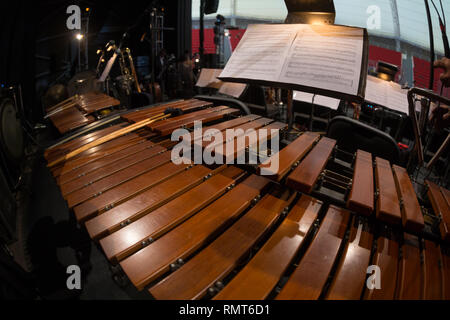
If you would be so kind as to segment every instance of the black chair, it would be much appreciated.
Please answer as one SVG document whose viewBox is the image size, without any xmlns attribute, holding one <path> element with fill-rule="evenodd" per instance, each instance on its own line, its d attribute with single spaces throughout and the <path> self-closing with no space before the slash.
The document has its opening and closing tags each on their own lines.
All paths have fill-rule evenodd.
<svg viewBox="0 0 450 320">
<path fill-rule="evenodd" d="M 406 163 L 405 155 L 402 155 L 400 150 L 395 140 L 390 136 L 384 132 L 356 120 L 342 116 L 337 116 L 331 120 L 328 128 L 327 137 L 335 139 L 339 148 L 345 151 L 352 153 L 356 152 L 359 149 L 369 152 L 375 157 L 379 157 L 387 160 L 394 164 L 403 165 Z"/>
</svg>

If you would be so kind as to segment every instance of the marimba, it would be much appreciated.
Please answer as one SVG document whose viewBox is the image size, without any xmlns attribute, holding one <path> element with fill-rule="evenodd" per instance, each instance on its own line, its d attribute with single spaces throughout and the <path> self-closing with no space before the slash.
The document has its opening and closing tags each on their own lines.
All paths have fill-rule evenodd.
<svg viewBox="0 0 450 320">
<path fill-rule="evenodd" d="M 202 149 L 214 148 L 219 158 L 235 159 L 241 154 L 251 152 L 251 141 L 227 150 L 214 142 L 196 138 L 213 129 L 226 140 L 226 129 L 271 129 L 282 133 L 287 125 L 256 115 L 241 115 L 238 110 L 193 99 L 171 103 L 130 113 L 122 117 L 124 122 L 87 135 L 46 151 L 45 156 L 49 162 L 98 138 L 171 108 L 182 110 L 184 114 L 157 122 L 88 150 L 50 169 L 77 221 L 102 250 L 117 276 L 127 277 L 138 290 L 147 290 L 155 299 L 241 299 L 245 300 L 274 299 L 450 299 L 450 192 L 430 181 L 420 191 L 404 169 L 362 150 L 349 154 L 338 149 L 334 140 L 309 132 L 303 133 L 277 153 L 262 149 L 262 140 L 257 141 L 257 150 L 266 156 L 259 165 L 175 164 L 171 161 L 171 149 L 177 142 L 171 141 L 170 136 L 175 129 L 186 128 L 192 145 Z M 378 270 L 380 288 L 367 286 L 371 270 Z M 191 130 L 199 119 L 206 125 L 199 134 Z M 276 158 L 279 164 L 274 170 L 269 166 Z"/>
<path fill-rule="evenodd" d="M 120 101 L 107 95 L 93 92 L 86 94 L 72 97 L 67 100 L 48 109 L 47 110 L 47 117 L 49 117 L 51 121 L 60 133 L 63 134 L 91 123 L 96 120 L 94 113 L 105 109 L 111 107 L 119 105 Z"/>
</svg>

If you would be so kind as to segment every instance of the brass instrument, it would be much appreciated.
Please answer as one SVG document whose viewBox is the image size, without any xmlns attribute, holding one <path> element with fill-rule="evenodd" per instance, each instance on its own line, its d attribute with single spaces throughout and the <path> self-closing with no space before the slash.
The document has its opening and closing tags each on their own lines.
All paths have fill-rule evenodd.
<svg viewBox="0 0 450 320">
<path fill-rule="evenodd" d="M 140 86 L 135 68 L 133 60 L 130 49 L 128 48 L 127 48 L 124 50 L 128 57 L 130 67 L 132 76 L 133 76 L 137 91 L 140 93 L 142 92 Z"/>
</svg>

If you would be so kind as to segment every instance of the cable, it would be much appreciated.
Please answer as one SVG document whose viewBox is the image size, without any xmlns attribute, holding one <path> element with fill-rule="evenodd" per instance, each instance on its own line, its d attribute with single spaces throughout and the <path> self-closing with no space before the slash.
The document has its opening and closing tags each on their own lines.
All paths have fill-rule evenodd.
<svg viewBox="0 0 450 320">
<path fill-rule="evenodd" d="M 444 25 L 446 26 L 446 17 L 442 2 L 442 0 L 439 0 L 440 2 L 441 9 L 444 21 Z"/>
</svg>

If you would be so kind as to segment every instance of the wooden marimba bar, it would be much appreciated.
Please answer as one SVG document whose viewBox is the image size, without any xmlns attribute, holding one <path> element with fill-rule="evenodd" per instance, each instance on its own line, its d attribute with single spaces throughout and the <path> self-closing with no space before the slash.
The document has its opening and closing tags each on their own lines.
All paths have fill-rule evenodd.
<svg viewBox="0 0 450 320">
<path fill-rule="evenodd" d="M 261 164 L 255 174 L 247 170 L 248 166 L 194 164 L 174 164 L 171 160 L 171 132 L 178 128 L 188 128 L 192 144 L 202 148 L 213 148 L 220 158 L 236 159 L 252 147 L 249 141 L 240 146 L 236 143 L 239 136 L 233 137 L 234 148 L 216 148 L 218 144 L 197 139 L 210 129 L 216 129 L 226 141 L 226 129 L 259 130 L 266 129 L 285 130 L 287 125 L 256 115 L 236 116 L 239 111 L 193 99 L 141 110 L 123 116 L 123 120 L 134 123 L 164 111 L 169 107 L 183 110 L 185 114 L 157 122 L 88 150 L 52 169 L 63 195 L 76 218 L 102 250 L 118 276 L 127 278 L 139 290 L 147 290 L 156 299 L 361 299 L 450 299 L 450 254 L 449 250 L 450 192 L 430 182 L 426 181 L 426 195 L 418 198 L 406 170 L 358 149 L 355 155 L 337 150 L 335 141 L 310 132 L 305 133 Z M 49 161 L 128 125 L 123 123 L 85 136 L 49 150 L 44 154 Z M 381 289 L 367 288 L 368 266 L 377 266 L 381 272 Z M 200 135 L 191 131 L 195 120 L 202 120 L 205 124 Z M 268 172 L 269 165 L 276 155 L 279 159 L 278 169 Z"/>
</svg>

